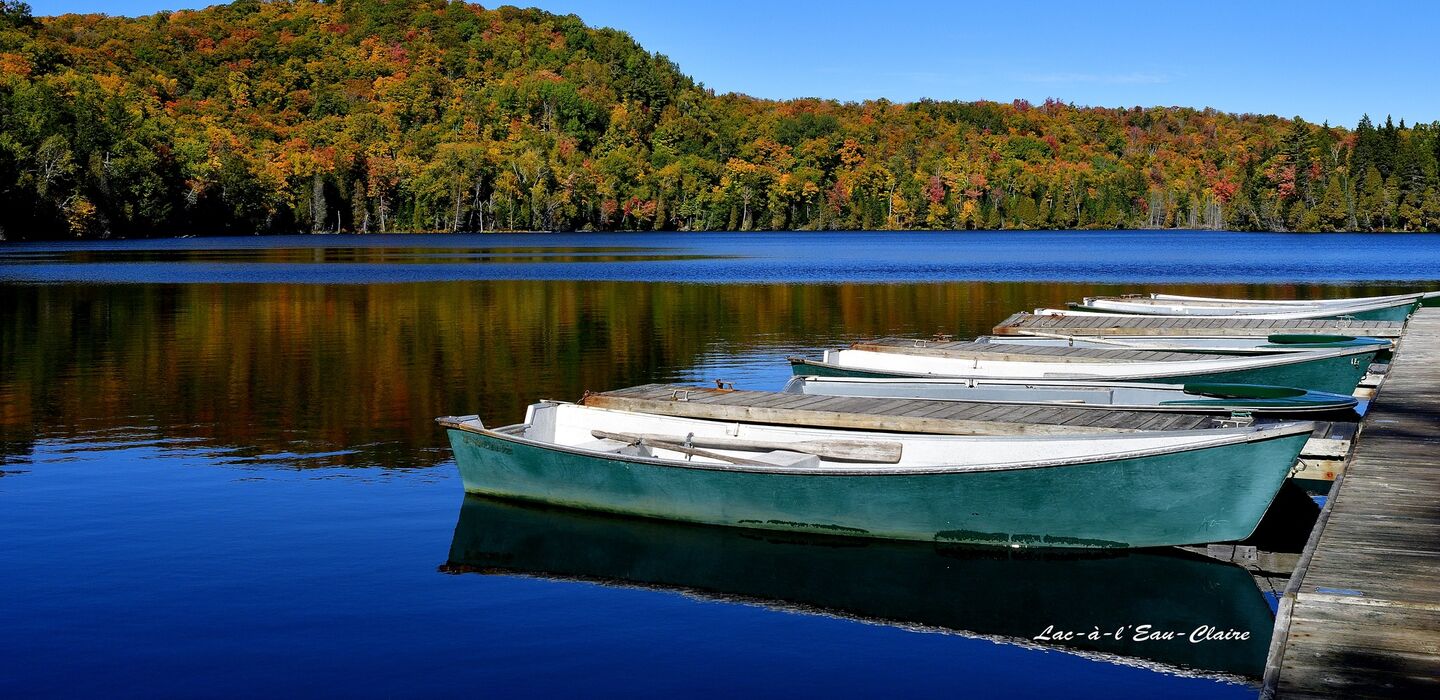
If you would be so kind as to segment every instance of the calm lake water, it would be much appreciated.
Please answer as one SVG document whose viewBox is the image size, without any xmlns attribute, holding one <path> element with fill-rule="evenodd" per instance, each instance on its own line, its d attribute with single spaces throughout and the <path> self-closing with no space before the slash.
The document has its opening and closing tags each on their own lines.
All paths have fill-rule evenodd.
<svg viewBox="0 0 1440 700">
<path fill-rule="evenodd" d="M 217 239 L 0 246 L 0 697 L 93 694 L 152 697 L 317 693 L 373 696 L 433 693 L 756 696 L 916 694 L 1251 697 L 1269 639 L 1272 603 L 1242 569 L 1169 551 L 1103 555 L 1057 555 L 799 538 L 600 517 L 465 497 L 435 415 L 478 413 L 490 424 L 518 422 L 528 402 L 648 382 L 731 380 L 742 388 L 778 388 L 789 372 L 784 357 L 873 335 L 981 334 L 1011 312 L 1102 293 L 1163 289 L 1213 295 L 1309 298 L 1440 288 L 1440 236 L 1032 233 L 378 236 Z M 1105 633 L 1145 624 L 1186 633 L 1203 624 L 1252 632 L 1247 642 L 1117 639 L 1034 641 L 1046 629 Z"/>
</svg>

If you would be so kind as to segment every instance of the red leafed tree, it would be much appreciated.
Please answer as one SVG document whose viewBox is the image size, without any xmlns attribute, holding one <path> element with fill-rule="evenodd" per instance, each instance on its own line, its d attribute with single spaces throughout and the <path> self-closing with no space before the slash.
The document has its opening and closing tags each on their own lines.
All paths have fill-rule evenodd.
<svg viewBox="0 0 1440 700">
<path fill-rule="evenodd" d="M 1238 185 L 1222 178 L 1211 183 L 1211 188 L 1218 200 L 1222 203 L 1229 203 L 1238 190 Z"/>
<path fill-rule="evenodd" d="M 1287 165 L 1279 171 L 1276 181 L 1278 194 L 1281 199 L 1288 199 L 1296 193 L 1295 170 L 1294 165 Z"/>
<path fill-rule="evenodd" d="M 938 175 L 932 175 L 926 188 L 926 196 L 932 204 L 937 204 L 944 200 L 945 194 L 944 184 L 942 178 Z"/>
</svg>

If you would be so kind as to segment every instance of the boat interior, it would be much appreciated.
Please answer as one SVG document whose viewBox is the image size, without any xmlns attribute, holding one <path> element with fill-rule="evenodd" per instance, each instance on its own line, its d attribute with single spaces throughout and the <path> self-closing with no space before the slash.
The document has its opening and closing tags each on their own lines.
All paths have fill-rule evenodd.
<svg viewBox="0 0 1440 700">
<path fill-rule="evenodd" d="M 1227 394 L 1208 386 L 1188 387 L 1181 385 L 1063 382 L 1056 383 L 972 380 L 836 378 L 797 376 L 790 379 L 783 391 L 811 395 L 1025 403 L 1046 402 L 1123 407 L 1163 406 L 1169 404 L 1186 405 L 1205 398 L 1237 398 L 1234 393 Z M 1279 388 L 1265 396 L 1248 398 L 1293 399 L 1308 395 L 1304 390 Z M 1335 397 L 1339 406 L 1353 406 L 1357 401 L 1352 397 L 1339 397 Z"/>
<path fill-rule="evenodd" d="M 870 432 L 696 419 L 595 408 L 566 402 L 544 401 L 529 406 L 525 423 L 495 430 L 501 434 L 589 453 L 683 461 L 688 463 L 763 468 L 842 469 L 849 467 L 942 467 L 948 470 L 981 470 L 1038 467 L 1200 448 L 1249 439 L 1264 431 L 1308 432 L 1308 422 L 1218 429 L 1050 436 L 985 435 L 965 436 Z"/>
</svg>

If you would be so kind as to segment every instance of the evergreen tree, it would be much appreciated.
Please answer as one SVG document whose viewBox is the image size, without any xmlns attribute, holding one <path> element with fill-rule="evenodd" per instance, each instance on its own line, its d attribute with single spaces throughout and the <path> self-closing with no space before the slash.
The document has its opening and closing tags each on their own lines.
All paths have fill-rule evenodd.
<svg viewBox="0 0 1440 700">
<path fill-rule="evenodd" d="M 1014 228 L 1025 228 L 1030 229 L 1039 228 L 1041 216 L 1034 199 L 1028 195 L 1021 195 L 1017 197 L 1016 216 L 1018 219 Z"/>
<path fill-rule="evenodd" d="M 1355 130 L 1355 144 L 1351 153 L 1349 170 L 1353 182 L 1358 184 L 1365 175 L 1368 168 L 1372 166 L 1379 167 L 1377 161 L 1380 148 L 1380 136 L 1367 114 L 1362 116 Z"/>
<path fill-rule="evenodd" d="M 1339 175 L 1332 175 L 1328 180 L 1323 194 L 1317 207 L 1313 210 L 1316 217 L 1316 230 L 1327 231 L 1337 231 L 1344 230 L 1349 217 L 1349 213 Z"/>
<path fill-rule="evenodd" d="M 1402 134 L 1395 159 L 1395 173 L 1399 180 L 1399 185 L 1402 190 L 1408 192 L 1419 192 L 1423 190 L 1426 178 L 1425 169 L 1425 153 L 1421 150 L 1419 135 L 1413 132 Z"/>
<path fill-rule="evenodd" d="M 1380 130 L 1379 148 L 1376 154 L 1376 164 L 1380 171 L 1382 176 L 1387 178 L 1393 173 L 1395 156 L 1398 148 L 1399 133 L 1390 116 L 1387 115 L 1386 123 Z"/>
<path fill-rule="evenodd" d="M 1397 212 L 1397 224 L 1403 231 L 1419 231 L 1424 230 L 1425 226 L 1422 197 L 1417 193 L 1407 193 L 1401 198 Z"/>
<path fill-rule="evenodd" d="M 1297 200 L 1292 208 L 1291 215 L 1291 229 L 1295 231 L 1312 232 L 1320 230 L 1320 218 L 1316 210 L 1307 206 L 1303 200 Z"/>
<path fill-rule="evenodd" d="M 1384 191 L 1383 180 L 1376 165 L 1370 165 L 1365 172 L 1362 183 L 1359 187 L 1356 198 L 1356 215 L 1359 227 L 1365 230 L 1379 230 L 1383 225 Z"/>
<path fill-rule="evenodd" d="M 1422 205 L 1425 223 L 1424 230 L 1433 232 L 1440 231 L 1440 188 L 1432 186 L 1425 190 Z"/>
<path fill-rule="evenodd" d="M 20 0 L 0 0 L 0 25 L 5 25 L 16 28 L 33 26 L 35 23 L 30 5 Z"/>
<path fill-rule="evenodd" d="M 1344 154 L 1334 129 L 1325 121 L 1321 127 L 1313 132 L 1311 138 L 1314 150 L 1319 156 L 1326 170 L 1331 171 L 1343 164 L 1343 158 Z"/>
<path fill-rule="evenodd" d="M 1310 192 L 1310 172 L 1312 160 L 1310 150 L 1310 126 L 1301 118 L 1296 116 L 1284 142 L 1283 151 L 1288 162 L 1294 167 L 1295 196 L 1303 201 L 1310 202 L 1314 199 Z"/>
<path fill-rule="evenodd" d="M 1432 157 L 1430 170 L 1432 174 L 1432 179 L 1440 183 L 1440 121 L 1432 123 L 1430 130 L 1430 134 L 1432 149 L 1431 157 Z"/>
<path fill-rule="evenodd" d="M 1399 186 L 1398 177 L 1392 174 L 1384 180 L 1381 203 L 1381 215 L 1384 229 L 1392 229 L 1398 227 L 1397 214 L 1401 198 L 1401 191 Z"/>
</svg>

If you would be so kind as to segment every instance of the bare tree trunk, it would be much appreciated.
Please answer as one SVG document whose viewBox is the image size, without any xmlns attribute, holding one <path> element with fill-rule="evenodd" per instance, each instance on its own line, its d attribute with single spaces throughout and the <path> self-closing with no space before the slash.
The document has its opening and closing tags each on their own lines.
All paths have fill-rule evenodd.
<svg viewBox="0 0 1440 700">
<path fill-rule="evenodd" d="M 457 183 L 452 195 L 455 203 L 455 207 L 451 227 L 451 232 L 458 232 L 460 229 L 461 203 L 461 190 Z"/>
<path fill-rule="evenodd" d="M 327 218 L 323 176 L 316 172 L 312 177 L 312 193 L 311 216 L 312 222 L 311 227 L 312 233 L 322 233 Z"/>
</svg>

